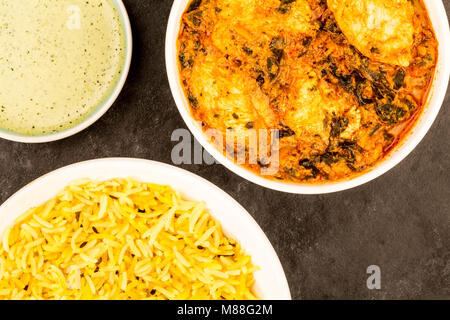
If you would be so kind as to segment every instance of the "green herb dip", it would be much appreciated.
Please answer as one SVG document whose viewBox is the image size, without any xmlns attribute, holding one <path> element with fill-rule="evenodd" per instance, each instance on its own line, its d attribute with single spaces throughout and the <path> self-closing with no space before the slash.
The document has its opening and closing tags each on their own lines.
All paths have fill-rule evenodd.
<svg viewBox="0 0 450 320">
<path fill-rule="evenodd" d="M 125 61 L 125 40 L 124 29 L 118 11 L 110 0 L 0 0 L 0 128 L 26 135 L 42 135 L 54 133 L 74 126 L 79 123 L 108 97 L 118 80 Z"/>
</svg>

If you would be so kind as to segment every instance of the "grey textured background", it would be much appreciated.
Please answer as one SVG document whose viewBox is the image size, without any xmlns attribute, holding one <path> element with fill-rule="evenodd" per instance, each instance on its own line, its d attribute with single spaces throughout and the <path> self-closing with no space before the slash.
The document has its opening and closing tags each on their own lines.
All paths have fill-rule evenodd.
<svg viewBox="0 0 450 320">
<path fill-rule="evenodd" d="M 352 190 L 331 195 L 311 196 L 290 195 L 264 189 L 242 179 L 220 165 L 208 166 L 186 166 L 184 168 L 208 179 L 229 193 L 248 210 L 266 233 L 279 255 L 289 282 L 293 298 L 298 299 L 442 298 L 450 296 L 450 94 L 448 94 L 437 120 L 423 141 L 408 158 L 390 172 L 370 183 Z M 0 202 L 4 201 L 16 191 L 32 180 L 50 171 L 75 162 L 96 158 L 117 156 L 145 158 L 170 163 L 170 154 L 174 144 L 169 141 L 173 129 L 185 127 L 173 101 L 167 81 L 164 60 L 164 41 L 166 25 L 172 0 L 124 0 L 128 9 L 134 32 L 135 51 L 131 71 L 124 89 L 118 100 L 103 118 L 85 131 L 62 141 L 39 145 L 29 145 L 0 140 Z M 382 268 L 382 290 L 369 291 L 366 286 L 366 268 L 374 263 Z M 444 0 L 448 12 L 450 0 Z"/>
</svg>

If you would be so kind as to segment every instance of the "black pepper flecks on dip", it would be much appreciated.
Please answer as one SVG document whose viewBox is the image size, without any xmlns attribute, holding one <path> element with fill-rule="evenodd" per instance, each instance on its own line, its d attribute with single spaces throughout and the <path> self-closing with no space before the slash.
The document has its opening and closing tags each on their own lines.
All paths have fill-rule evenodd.
<svg viewBox="0 0 450 320">
<path fill-rule="evenodd" d="M 73 126 L 81 121 L 97 106 L 105 100 L 117 82 L 124 64 L 125 40 L 123 25 L 118 12 L 112 1 L 98 0 L 75 0 L 69 1 L 47 0 L 44 5 L 41 0 L 29 0 L 25 1 L 0 1 L 0 85 L 2 89 L 0 93 L 0 128 L 28 135 L 41 135 L 60 131 Z"/>
</svg>

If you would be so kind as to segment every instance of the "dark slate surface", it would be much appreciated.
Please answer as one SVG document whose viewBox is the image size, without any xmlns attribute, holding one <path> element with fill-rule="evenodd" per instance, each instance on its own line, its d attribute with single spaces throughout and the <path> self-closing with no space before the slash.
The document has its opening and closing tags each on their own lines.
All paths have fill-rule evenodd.
<svg viewBox="0 0 450 320">
<path fill-rule="evenodd" d="M 356 189 L 331 195 L 309 196 L 291 195 L 267 190 L 242 179 L 220 165 L 206 166 L 185 166 L 186 169 L 208 179 L 229 193 L 248 210 L 266 233 L 279 255 L 295 299 L 347 298 L 353 299 L 450 297 L 450 93 L 446 100 L 437 120 L 425 139 L 405 161 L 377 180 Z M 54 169 L 79 161 L 97 158 L 118 156 L 144 158 L 170 163 L 172 144 L 170 138 L 173 129 L 185 127 L 173 101 L 167 81 L 164 62 L 164 41 L 166 25 L 172 0 L 125 0 L 133 26 L 135 46 L 132 68 L 126 85 L 118 100 L 105 116 L 85 131 L 62 141 L 39 145 L 29 145 L 0 140 L 0 202 L 4 201 L 17 190 L 32 180 Z M 373 264 L 380 265 L 382 272 L 382 290 L 369 291 L 366 286 L 366 268 Z M 443 0 L 449 9 L 450 0 Z"/>
</svg>

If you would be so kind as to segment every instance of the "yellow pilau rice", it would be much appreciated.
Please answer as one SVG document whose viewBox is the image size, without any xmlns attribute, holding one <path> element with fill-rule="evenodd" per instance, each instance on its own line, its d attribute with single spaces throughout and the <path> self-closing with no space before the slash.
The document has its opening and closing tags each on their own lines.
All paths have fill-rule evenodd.
<svg viewBox="0 0 450 320">
<path fill-rule="evenodd" d="M 52 200 L 41 206 L 29 210 L 4 232 L 0 249 L 0 299 L 256 299 L 251 290 L 254 283 L 253 272 L 257 269 L 251 264 L 251 259 L 234 240 L 227 238 L 222 232 L 220 224 L 209 215 L 203 202 L 188 201 L 170 187 L 138 182 L 131 179 L 117 179 L 100 183 L 89 180 L 74 182 Z"/>
</svg>

